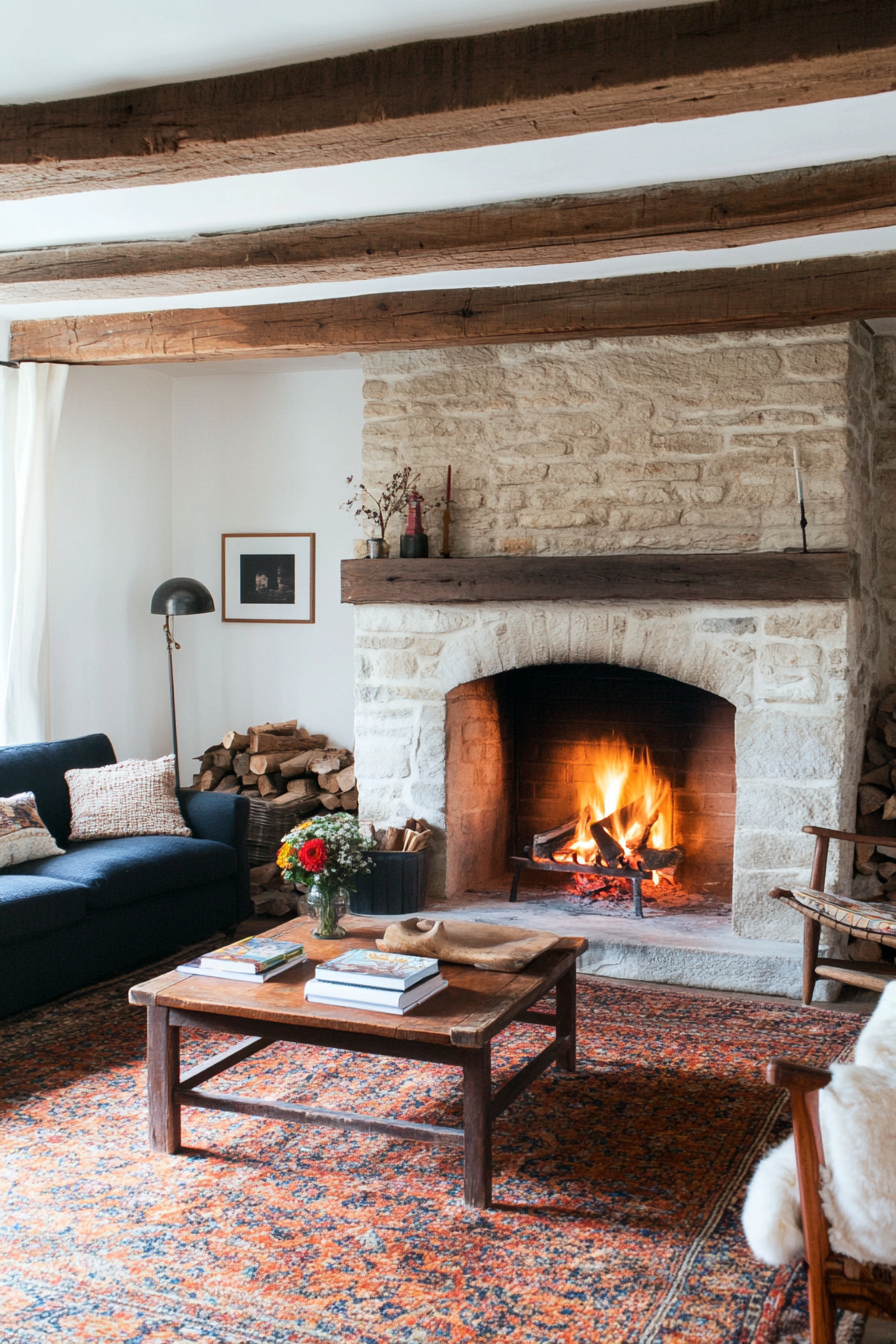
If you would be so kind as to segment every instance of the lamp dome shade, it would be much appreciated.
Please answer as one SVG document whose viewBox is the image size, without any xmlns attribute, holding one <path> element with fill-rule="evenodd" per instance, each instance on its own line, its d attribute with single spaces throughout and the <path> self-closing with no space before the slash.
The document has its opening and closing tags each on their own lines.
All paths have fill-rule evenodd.
<svg viewBox="0 0 896 1344">
<path fill-rule="evenodd" d="M 176 615 L 199 614 L 215 611 L 215 605 L 212 595 L 205 585 L 194 579 L 183 577 L 168 579 L 158 586 L 153 595 L 151 605 L 151 614 Z"/>
</svg>

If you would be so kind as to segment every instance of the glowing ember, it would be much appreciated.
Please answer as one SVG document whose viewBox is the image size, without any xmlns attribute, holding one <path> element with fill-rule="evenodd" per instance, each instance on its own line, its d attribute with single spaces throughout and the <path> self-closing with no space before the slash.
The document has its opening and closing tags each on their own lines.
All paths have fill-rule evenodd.
<svg viewBox="0 0 896 1344">
<path fill-rule="evenodd" d="M 581 786 L 580 809 L 573 836 L 565 841 L 551 856 L 555 862 L 637 869 L 652 872 L 654 882 L 658 884 L 664 868 L 652 870 L 645 863 L 642 851 L 666 851 L 672 844 L 672 797 L 670 782 L 652 763 L 647 748 L 634 748 L 614 737 L 597 742 L 598 757 L 592 784 Z"/>
</svg>

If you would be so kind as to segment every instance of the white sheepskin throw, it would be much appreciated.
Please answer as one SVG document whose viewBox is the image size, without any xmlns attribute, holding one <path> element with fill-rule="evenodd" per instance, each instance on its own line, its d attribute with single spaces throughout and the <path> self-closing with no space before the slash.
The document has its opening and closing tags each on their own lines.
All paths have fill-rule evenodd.
<svg viewBox="0 0 896 1344">
<path fill-rule="evenodd" d="M 833 1081 L 819 1093 L 819 1114 L 826 1164 L 822 1171 L 822 1201 L 829 1224 L 831 1249 L 865 1263 L 896 1264 L 896 983 L 888 985 L 856 1044 L 855 1064 L 832 1066 Z M 745 1234 L 753 1254 L 769 1264 L 785 1264 L 804 1254 L 793 1136 L 764 1157 L 750 1181 L 742 1217 Z"/>
</svg>

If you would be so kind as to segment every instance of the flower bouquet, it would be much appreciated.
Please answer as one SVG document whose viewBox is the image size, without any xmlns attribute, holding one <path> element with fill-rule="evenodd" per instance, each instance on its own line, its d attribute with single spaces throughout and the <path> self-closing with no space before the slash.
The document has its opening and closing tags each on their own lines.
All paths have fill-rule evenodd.
<svg viewBox="0 0 896 1344">
<path fill-rule="evenodd" d="M 344 938 L 347 934 L 338 921 L 347 910 L 349 889 L 354 886 L 353 878 L 358 872 L 371 870 L 369 852 L 375 849 L 375 840 L 362 832 L 358 819 L 346 813 L 335 813 L 328 816 L 311 818 L 294 828 L 284 839 L 276 859 L 285 881 L 306 885 L 308 906 L 318 919 L 318 927 L 313 933 L 314 937 L 326 939 Z"/>
</svg>

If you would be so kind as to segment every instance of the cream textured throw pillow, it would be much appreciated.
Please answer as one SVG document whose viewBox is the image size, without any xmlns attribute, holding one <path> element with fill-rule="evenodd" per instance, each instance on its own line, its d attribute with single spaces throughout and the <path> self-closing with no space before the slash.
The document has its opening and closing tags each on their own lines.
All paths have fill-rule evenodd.
<svg viewBox="0 0 896 1344">
<path fill-rule="evenodd" d="M 72 812 L 71 841 L 77 841 L 145 835 L 166 835 L 191 836 L 192 832 L 185 824 L 175 794 L 173 756 L 169 755 L 156 760 L 127 760 L 105 767 L 66 771 L 65 777 L 69 790 Z"/>
<path fill-rule="evenodd" d="M 7 798 L 0 798 L 0 868 L 64 853 L 58 846 L 39 815 L 34 793 L 24 792 Z"/>
</svg>

